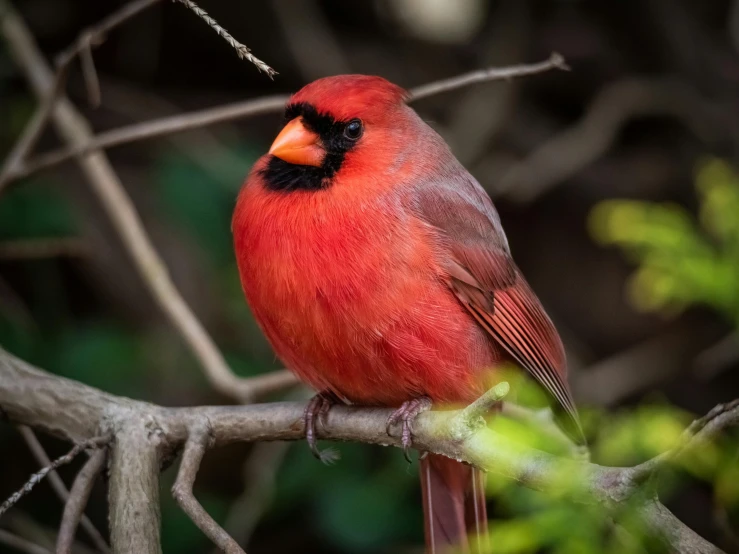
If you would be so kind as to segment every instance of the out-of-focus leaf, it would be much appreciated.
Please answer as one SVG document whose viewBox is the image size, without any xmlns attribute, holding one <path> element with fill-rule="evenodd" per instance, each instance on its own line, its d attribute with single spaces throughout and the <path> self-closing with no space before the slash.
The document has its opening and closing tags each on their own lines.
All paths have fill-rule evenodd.
<svg viewBox="0 0 739 554">
<path fill-rule="evenodd" d="M 684 414 L 666 406 L 648 405 L 628 412 L 612 414 L 602 420 L 599 430 L 599 439 L 593 447 L 594 456 L 601 464 L 617 466 L 634 464 L 657 455 L 678 445 L 684 430 L 691 419 Z"/>
<path fill-rule="evenodd" d="M 695 183 L 701 199 L 701 224 L 709 233 L 702 233 L 689 213 L 677 205 L 624 200 L 609 200 L 596 205 L 590 214 L 589 225 L 592 236 L 601 243 L 618 245 L 638 267 L 629 284 L 629 297 L 637 309 L 674 314 L 693 304 L 707 305 L 725 315 L 734 324 L 739 323 L 739 246 L 739 177 L 729 165 L 721 160 L 712 159 L 700 164 Z"/>
</svg>

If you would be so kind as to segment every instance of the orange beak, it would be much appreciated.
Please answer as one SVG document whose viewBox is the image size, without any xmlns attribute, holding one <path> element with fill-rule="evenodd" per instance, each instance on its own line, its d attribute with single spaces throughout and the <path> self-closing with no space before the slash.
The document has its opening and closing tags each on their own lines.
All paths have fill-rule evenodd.
<svg viewBox="0 0 739 554">
<path fill-rule="evenodd" d="M 297 117 L 289 122 L 276 137 L 270 148 L 269 153 L 289 163 L 298 165 L 321 166 L 326 153 L 317 134 L 307 129 L 303 123 L 302 117 Z"/>
</svg>

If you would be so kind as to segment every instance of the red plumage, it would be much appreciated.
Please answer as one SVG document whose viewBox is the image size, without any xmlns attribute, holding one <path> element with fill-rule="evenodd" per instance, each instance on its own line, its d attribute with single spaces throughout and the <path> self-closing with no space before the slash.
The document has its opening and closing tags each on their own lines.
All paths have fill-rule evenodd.
<svg viewBox="0 0 739 554">
<path fill-rule="evenodd" d="M 292 97 L 287 112 L 300 120 L 306 160 L 314 160 L 319 147 L 323 161 L 296 166 L 274 156 L 300 160 L 300 149 L 265 155 L 256 163 L 239 195 L 233 221 L 235 251 L 244 291 L 255 316 L 280 359 L 311 387 L 356 404 L 394 406 L 424 395 L 439 404 L 467 404 L 478 397 L 496 381 L 496 366 L 511 358 L 528 370 L 568 413 L 577 434 L 577 417 L 567 384 L 564 353 L 557 332 L 511 258 L 506 239 L 492 202 L 474 178 L 461 166 L 442 139 L 405 104 L 406 92 L 381 78 L 349 75 L 322 79 L 310 84 Z M 452 497 L 462 498 L 464 487 L 449 476 L 455 466 L 432 460 L 425 468 L 439 478 L 426 478 L 426 484 L 450 488 Z M 463 532 L 450 518 L 453 530 L 438 531 L 460 541 Z M 347 128 L 350 121 L 359 121 L 363 132 L 356 140 Z M 459 474 L 469 482 L 470 470 L 455 462 Z"/>
</svg>

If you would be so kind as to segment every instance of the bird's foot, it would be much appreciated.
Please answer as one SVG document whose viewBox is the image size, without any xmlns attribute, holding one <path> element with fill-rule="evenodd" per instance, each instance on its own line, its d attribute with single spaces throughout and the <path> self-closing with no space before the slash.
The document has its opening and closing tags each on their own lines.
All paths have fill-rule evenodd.
<svg viewBox="0 0 739 554">
<path fill-rule="evenodd" d="M 430 409 L 432 405 L 431 399 L 427 397 L 419 397 L 405 402 L 396 410 L 391 414 L 387 421 L 387 431 L 388 435 L 392 435 L 391 428 L 397 424 L 401 424 L 401 443 L 406 461 L 411 462 L 409 452 L 412 443 L 412 439 L 413 423 L 416 417 L 421 413 Z"/>
<path fill-rule="evenodd" d="M 317 446 L 317 439 L 316 428 L 317 422 L 326 427 L 328 413 L 331 407 L 340 401 L 332 394 L 325 391 L 314 396 L 309 402 L 304 412 L 304 419 L 306 440 L 311 451 L 316 458 L 326 464 L 333 464 L 338 458 L 338 452 L 333 449 L 319 450 Z"/>
</svg>

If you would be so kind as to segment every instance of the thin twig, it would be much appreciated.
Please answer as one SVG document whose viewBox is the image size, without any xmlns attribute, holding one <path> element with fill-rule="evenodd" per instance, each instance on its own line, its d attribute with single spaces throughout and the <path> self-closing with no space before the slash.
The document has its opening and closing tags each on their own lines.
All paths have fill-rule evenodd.
<svg viewBox="0 0 739 554">
<path fill-rule="evenodd" d="M 202 460 L 206 451 L 212 443 L 212 438 L 209 426 L 207 422 L 192 431 L 186 442 L 179 471 L 172 492 L 173 496 L 182 509 L 190 518 L 214 543 L 217 547 L 228 554 L 245 554 L 244 550 L 235 541 L 205 510 L 195 497 L 193 493 L 193 486 Z"/>
<path fill-rule="evenodd" d="M 103 468 L 107 453 L 105 449 L 98 449 L 93 453 L 77 475 L 74 482 L 64 509 L 56 546 L 56 554 L 71 554 L 77 528 L 81 521 L 86 519 L 84 511 L 96 480 Z M 105 547 L 104 552 L 110 551 L 104 542 Z"/>
<path fill-rule="evenodd" d="M 69 452 L 53 461 L 50 465 L 45 467 L 33 474 L 23 486 L 0 505 L 0 517 L 25 496 L 52 471 L 63 465 L 70 463 L 79 453 L 88 448 L 96 448 L 106 443 L 110 439 L 107 437 L 96 437 L 76 444 Z"/>
<path fill-rule="evenodd" d="M 216 22 L 206 11 L 201 8 L 191 0 L 175 0 L 187 7 L 203 20 L 236 51 L 239 58 L 244 59 L 250 62 L 272 79 L 278 72 L 261 60 L 252 54 L 250 49 L 240 42 L 236 40 L 233 36 Z"/>
<path fill-rule="evenodd" d="M 80 59 L 83 77 L 88 95 L 88 102 L 91 107 L 95 108 L 99 107 L 101 100 L 100 84 L 92 52 L 92 48 L 89 41 L 86 46 L 80 53 Z"/>
<path fill-rule="evenodd" d="M 19 179 L 68 160 L 94 151 L 113 147 L 224 122 L 265 114 L 282 112 L 289 95 L 276 95 L 266 97 L 236 102 L 219 106 L 121 127 L 98 134 L 85 144 L 64 148 L 41 154 L 18 167 L 8 175 L 8 181 Z M 535 64 L 514 66 L 507 68 L 490 68 L 467 73 L 448 79 L 432 82 L 409 90 L 409 102 L 479 83 L 538 73 L 555 68 L 563 69 L 566 67 L 556 53 L 552 55 L 549 60 Z"/>
<path fill-rule="evenodd" d="M 97 46 L 103 42 L 107 34 L 115 28 L 121 25 L 151 6 L 159 2 L 161 0 L 135 0 L 125 4 L 118 10 L 107 16 L 94 25 L 81 32 L 75 42 L 59 54 L 56 62 L 57 68 L 66 66 L 84 50 Z"/>
<path fill-rule="evenodd" d="M 570 70 L 563 56 L 553 51 L 548 60 L 532 64 L 524 64 L 501 68 L 489 68 L 466 73 L 462 75 L 416 87 L 410 91 L 410 99 L 414 101 L 472 85 L 497 80 L 509 80 L 514 78 L 542 73 L 555 69 L 566 71 Z"/>
<path fill-rule="evenodd" d="M 6 530 L 0 529 L 0 543 L 25 554 L 52 554 L 52 552 L 42 546 L 36 544 L 18 536 Z"/>
<path fill-rule="evenodd" d="M 50 466 L 52 463 L 45 450 L 32 429 L 24 425 L 20 425 L 19 431 L 37 462 L 42 467 Z M 91 521 L 86 515 L 81 514 L 81 525 L 99 552 L 109 552 L 110 550 L 106 541 Z M 56 470 L 50 472 L 48 477 L 51 485 L 58 498 L 67 505 L 70 501 L 70 492 Z"/>
<path fill-rule="evenodd" d="M 45 238 L 41 239 L 23 239 L 4 241 L 0 242 L 0 259 L 6 260 L 11 259 L 34 259 L 58 257 L 84 257 L 90 254 L 89 245 L 83 240 L 76 238 Z"/>
<path fill-rule="evenodd" d="M 24 165 L 26 158 L 32 150 L 46 127 L 52 104 L 51 99 L 51 95 L 49 95 L 49 99 L 42 102 L 35 111 L 31 119 L 27 124 L 22 133 L 5 160 L 0 171 L 0 191 L 11 181 L 19 175 L 22 167 L 28 167 Z"/>
</svg>

